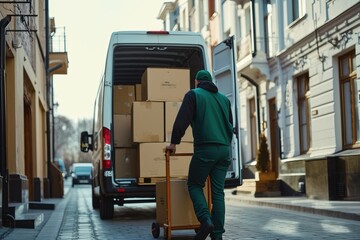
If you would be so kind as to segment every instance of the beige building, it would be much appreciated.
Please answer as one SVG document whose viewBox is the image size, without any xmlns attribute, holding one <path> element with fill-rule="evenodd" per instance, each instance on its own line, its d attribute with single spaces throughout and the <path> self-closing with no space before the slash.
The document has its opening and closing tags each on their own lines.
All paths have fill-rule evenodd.
<svg viewBox="0 0 360 240">
<path fill-rule="evenodd" d="M 359 72 L 360 52 L 359 18 L 360 4 L 358 0 L 339 0 L 317 1 L 295 0 L 176 0 L 163 3 L 158 17 L 163 20 L 165 30 L 201 32 L 210 49 L 230 36 L 234 36 L 234 44 L 236 48 L 237 73 L 240 98 L 240 121 L 241 151 L 243 163 L 243 177 L 253 180 L 259 142 L 259 137 L 262 133 L 266 135 L 271 159 L 271 172 L 275 173 L 279 189 L 282 195 L 306 195 L 310 198 L 333 200 L 360 200 L 360 182 L 360 76 Z"/>
<path fill-rule="evenodd" d="M 1 172 L 3 201 L 2 206 L 3 211 L 7 211 L 7 205 L 13 203 L 26 203 L 30 200 L 40 201 L 44 197 L 50 197 L 54 194 L 50 191 L 51 187 L 49 179 L 49 172 L 52 168 L 52 113 L 52 74 L 66 74 L 68 63 L 66 49 L 64 48 L 59 52 L 53 52 L 52 49 L 47 50 L 47 45 L 51 47 L 51 37 L 55 32 L 54 20 L 48 21 L 49 25 L 45 24 L 48 17 L 48 12 L 45 5 L 46 1 L 33 0 L 35 1 L 11 1 L 0 4 L 2 57 L 0 60 L 4 67 L 1 71 L 4 88 L 0 94 L 6 110 L 1 113 L 1 122 L 5 124 L 0 130 L 2 138 L 0 149 L 1 157 Z M 6 172 L 8 172 L 8 183 L 6 180 Z M 49 37 L 48 45 L 45 37 Z M 44 30 L 49 28 L 49 34 Z M 8 198 L 6 193 L 8 187 Z"/>
</svg>

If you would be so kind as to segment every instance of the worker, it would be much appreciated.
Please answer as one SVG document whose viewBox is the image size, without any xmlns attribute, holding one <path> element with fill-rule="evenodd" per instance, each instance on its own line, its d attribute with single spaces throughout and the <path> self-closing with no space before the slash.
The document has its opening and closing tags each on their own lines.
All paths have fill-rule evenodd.
<svg viewBox="0 0 360 240">
<path fill-rule="evenodd" d="M 197 218 L 200 223 L 200 227 L 194 239 L 199 240 L 204 240 L 210 233 L 211 239 L 216 240 L 222 239 L 222 235 L 225 231 L 224 227 L 225 217 L 224 185 L 226 175 L 230 162 L 231 141 L 233 136 L 233 123 L 230 102 L 227 97 L 219 92 L 217 86 L 213 83 L 211 74 L 205 70 L 199 70 L 195 77 L 195 88 L 186 93 L 174 123 L 172 133 L 171 142 L 165 147 L 174 154 L 176 151 L 176 145 L 180 143 L 183 136 L 189 125 L 191 125 L 194 139 L 194 153 L 190 163 L 188 177 L 188 191 L 193 204 L 194 210 Z M 210 176 L 211 182 L 212 209 L 211 214 L 203 191 L 208 176 Z"/>
</svg>

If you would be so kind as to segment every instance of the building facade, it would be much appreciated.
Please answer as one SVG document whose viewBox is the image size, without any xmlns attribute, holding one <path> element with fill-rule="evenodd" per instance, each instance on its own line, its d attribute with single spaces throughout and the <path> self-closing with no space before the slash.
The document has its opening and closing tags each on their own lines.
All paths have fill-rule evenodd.
<svg viewBox="0 0 360 240">
<path fill-rule="evenodd" d="M 51 156 L 52 146 L 51 138 L 52 130 L 51 126 L 52 122 L 52 74 L 66 74 L 68 62 L 66 50 L 60 53 L 54 53 L 47 49 L 46 37 L 51 35 L 46 33 L 48 15 L 46 1 L 34 0 L 30 1 L 4 1 L 0 3 L 1 33 L 1 43 L 4 49 L 1 61 L 3 68 L 1 69 L 3 76 L 2 80 L 4 88 L 1 93 L 3 107 L 1 114 L 1 122 L 5 124 L 1 129 L 1 162 L 2 196 L 2 210 L 6 211 L 7 203 L 26 203 L 32 200 L 40 201 L 42 197 L 51 197 L 47 189 L 48 185 L 49 171 L 52 160 Z"/>
<path fill-rule="evenodd" d="M 267 136 L 271 158 L 271 171 L 275 172 L 280 185 L 282 195 L 295 195 L 305 193 L 309 198 L 351 200 L 360 200 L 360 47 L 360 2 L 356 0 L 343 1 L 339 0 L 314 1 L 296 0 L 203 0 L 180 1 L 164 4 L 160 11 L 159 18 L 164 19 L 164 30 L 180 30 L 201 32 L 208 44 L 210 50 L 218 43 L 230 36 L 234 36 L 237 56 L 237 65 L 240 99 L 241 150 L 244 167 L 243 174 L 245 178 L 253 178 L 260 133 Z"/>
</svg>

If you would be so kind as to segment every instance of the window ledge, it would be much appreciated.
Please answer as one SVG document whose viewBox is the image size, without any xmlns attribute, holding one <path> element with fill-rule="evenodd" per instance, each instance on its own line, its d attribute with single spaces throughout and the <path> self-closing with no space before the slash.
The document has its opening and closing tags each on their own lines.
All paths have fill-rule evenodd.
<svg viewBox="0 0 360 240">
<path fill-rule="evenodd" d="M 307 13 L 305 14 L 301 17 L 295 20 L 287 26 L 289 27 L 287 28 L 292 28 L 294 27 L 305 19 L 307 18 Z"/>
</svg>

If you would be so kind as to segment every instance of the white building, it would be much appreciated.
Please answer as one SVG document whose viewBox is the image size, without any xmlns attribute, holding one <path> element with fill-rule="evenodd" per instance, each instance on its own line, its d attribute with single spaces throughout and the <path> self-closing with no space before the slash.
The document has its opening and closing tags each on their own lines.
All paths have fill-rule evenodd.
<svg viewBox="0 0 360 240">
<path fill-rule="evenodd" d="M 230 36 L 234 36 L 237 50 L 237 66 L 240 96 L 242 157 L 244 164 L 244 177 L 252 177 L 260 132 L 267 136 L 271 157 L 271 170 L 275 171 L 281 184 L 282 195 L 295 195 L 303 190 L 298 187 L 300 183 L 306 183 L 306 193 L 308 197 L 324 199 L 360 199 L 360 42 L 360 0 L 312 0 L 188 0 L 179 0 L 165 3 L 160 11 L 159 18 L 163 19 L 165 30 L 197 31 L 202 33 L 209 46 L 209 51 L 215 45 Z"/>
</svg>

